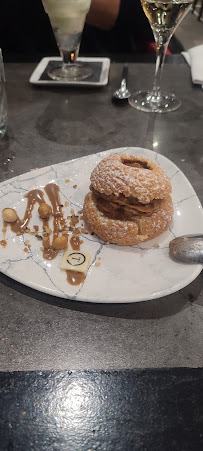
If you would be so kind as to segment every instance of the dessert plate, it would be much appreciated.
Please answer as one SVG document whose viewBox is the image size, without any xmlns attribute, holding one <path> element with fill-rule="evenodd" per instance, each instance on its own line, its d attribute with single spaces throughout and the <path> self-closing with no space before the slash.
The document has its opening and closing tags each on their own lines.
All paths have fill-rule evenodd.
<svg viewBox="0 0 203 451">
<path fill-rule="evenodd" d="M 197 196 L 190 183 L 178 167 L 165 157 L 150 150 L 141 148 L 126 147 L 114 149 L 50 166 L 21 175 L 0 184 L 0 208 L 11 207 L 17 210 L 19 217 L 24 217 L 26 205 L 25 193 L 34 188 L 43 189 L 46 184 L 54 181 L 60 188 L 60 195 L 65 217 L 78 212 L 82 209 L 84 196 L 88 192 L 91 172 L 101 159 L 113 153 L 121 153 L 141 155 L 158 163 L 166 172 L 170 178 L 173 190 L 174 216 L 169 230 L 154 239 L 135 246 L 118 246 L 104 243 L 95 235 L 82 233 L 82 240 L 81 251 L 90 253 L 91 259 L 85 282 L 78 286 L 70 285 L 65 271 L 60 270 L 59 266 L 63 251 L 52 261 L 44 260 L 40 249 L 41 243 L 32 235 L 24 235 L 16 236 L 8 226 L 6 236 L 7 243 L 6 247 L 0 246 L 0 271 L 15 280 L 34 289 L 56 296 L 85 302 L 108 303 L 124 303 L 144 301 L 162 297 L 178 291 L 193 281 L 201 271 L 203 265 L 195 264 L 187 264 L 173 260 L 169 255 L 168 245 L 173 238 L 179 235 L 203 232 L 203 212 Z M 37 224 L 42 228 L 36 204 L 30 224 L 30 228 Z M 27 238 L 30 243 L 29 252 L 25 252 Z M 4 222 L 0 218 L 2 230 Z M 2 233 L 0 240 L 4 238 Z M 48 201 L 45 193 L 44 198 Z"/>
</svg>

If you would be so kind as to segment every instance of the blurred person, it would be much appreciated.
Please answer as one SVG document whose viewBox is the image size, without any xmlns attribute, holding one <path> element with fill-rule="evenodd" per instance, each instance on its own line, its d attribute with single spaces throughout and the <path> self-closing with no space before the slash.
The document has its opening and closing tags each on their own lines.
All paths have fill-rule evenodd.
<svg viewBox="0 0 203 451">
<path fill-rule="evenodd" d="M 153 34 L 147 18 L 144 13 L 141 5 L 140 0 L 92 0 L 91 8 L 88 14 L 81 44 L 81 52 L 98 54 L 103 55 L 113 54 L 128 55 L 138 53 L 147 52 L 149 48 L 149 43 L 154 41 Z"/>
</svg>

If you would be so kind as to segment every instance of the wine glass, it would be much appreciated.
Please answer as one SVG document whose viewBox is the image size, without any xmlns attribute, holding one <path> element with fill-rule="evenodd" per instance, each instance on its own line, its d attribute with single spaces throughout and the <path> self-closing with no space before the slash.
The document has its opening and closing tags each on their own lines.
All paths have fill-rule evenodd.
<svg viewBox="0 0 203 451">
<path fill-rule="evenodd" d="M 77 61 L 82 34 L 86 17 L 90 7 L 91 0 L 42 0 L 44 8 L 49 17 L 62 60 L 56 66 L 50 67 L 47 72 L 50 78 L 54 80 L 71 82 L 74 81 L 79 81 L 87 78 L 92 75 L 92 68 L 86 64 Z"/>
<path fill-rule="evenodd" d="M 169 93 L 162 93 L 160 87 L 161 76 L 165 57 L 169 42 L 176 28 L 189 10 L 193 0 L 160 0 L 156 1 L 152 0 L 141 0 L 142 7 L 148 19 L 153 32 L 156 44 L 156 65 L 153 89 L 150 91 L 137 91 L 130 97 L 129 102 L 130 105 L 135 108 L 147 112 L 156 112 L 160 113 L 173 111 L 179 108 L 182 102 L 173 94 Z"/>
</svg>

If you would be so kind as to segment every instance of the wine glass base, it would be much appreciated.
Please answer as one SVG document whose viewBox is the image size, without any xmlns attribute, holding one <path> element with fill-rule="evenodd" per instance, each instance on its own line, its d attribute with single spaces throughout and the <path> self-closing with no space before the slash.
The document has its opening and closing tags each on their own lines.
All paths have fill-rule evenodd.
<svg viewBox="0 0 203 451">
<path fill-rule="evenodd" d="M 93 71 L 91 67 L 85 64 L 75 64 L 69 63 L 71 64 L 60 64 L 54 67 L 52 67 L 47 71 L 48 75 L 51 79 L 56 81 L 73 82 L 81 81 L 88 78 L 92 75 Z"/>
<path fill-rule="evenodd" d="M 163 93 L 157 98 L 149 91 L 136 91 L 129 99 L 129 104 L 136 109 L 146 112 L 161 113 L 165 113 L 177 110 L 181 105 L 181 101 L 173 94 L 167 93 Z"/>
</svg>

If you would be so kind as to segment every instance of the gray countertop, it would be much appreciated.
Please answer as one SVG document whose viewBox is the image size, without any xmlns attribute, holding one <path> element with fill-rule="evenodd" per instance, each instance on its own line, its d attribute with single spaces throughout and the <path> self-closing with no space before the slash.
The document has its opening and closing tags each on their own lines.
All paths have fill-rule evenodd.
<svg viewBox="0 0 203 451">
<path fill-rule="evenodd" d="M 0 371 L 64 369 L 108 369 L 162 367 L 201 367 L 203 363 L 203 337 L 202 326 L 203 314 L 202 273 L 188 286 L 176 293 L 160 299 L 135 304 L 97 305 L 60 299 L 30 289 L 0 274 L 0 313 L 1 329 L 0 342 L 1 350 Z M 173 57 L 173 64 L 166 64 L 163 73 L 163 85 L 177 94 L 182 99 L 182 107 L 175 112 L 161 115 L 138 112 L 127 105 L 120 107 L 112 104 L 111 95 L 120 82 L 121 64 L 111 64 L 109 82 L 107 86 L 102 88 L 82 89 L 46 87 L 35 87 L 29 84 L 29 78 L 35 67 L 35 64 L 7 64 L 5 68 L 7 81 L 8 109 L 9 115 L 7 136 L 0 141 L 0 182 L 33 169 L 113 148 L 128 146 L 139 146 L 154 150 L 169 158 L 182 170 L 193 186 L 197 194 L 202 202 L 203 122 L 203 92 L 200 87 L 192 85 L 189 67 L 184 62 L 176 64 Z M 155 68 L 153 63 L 136 63 L 129 66 L 129 86 L 131 90 L 151 87 Z"/>
</svg>

